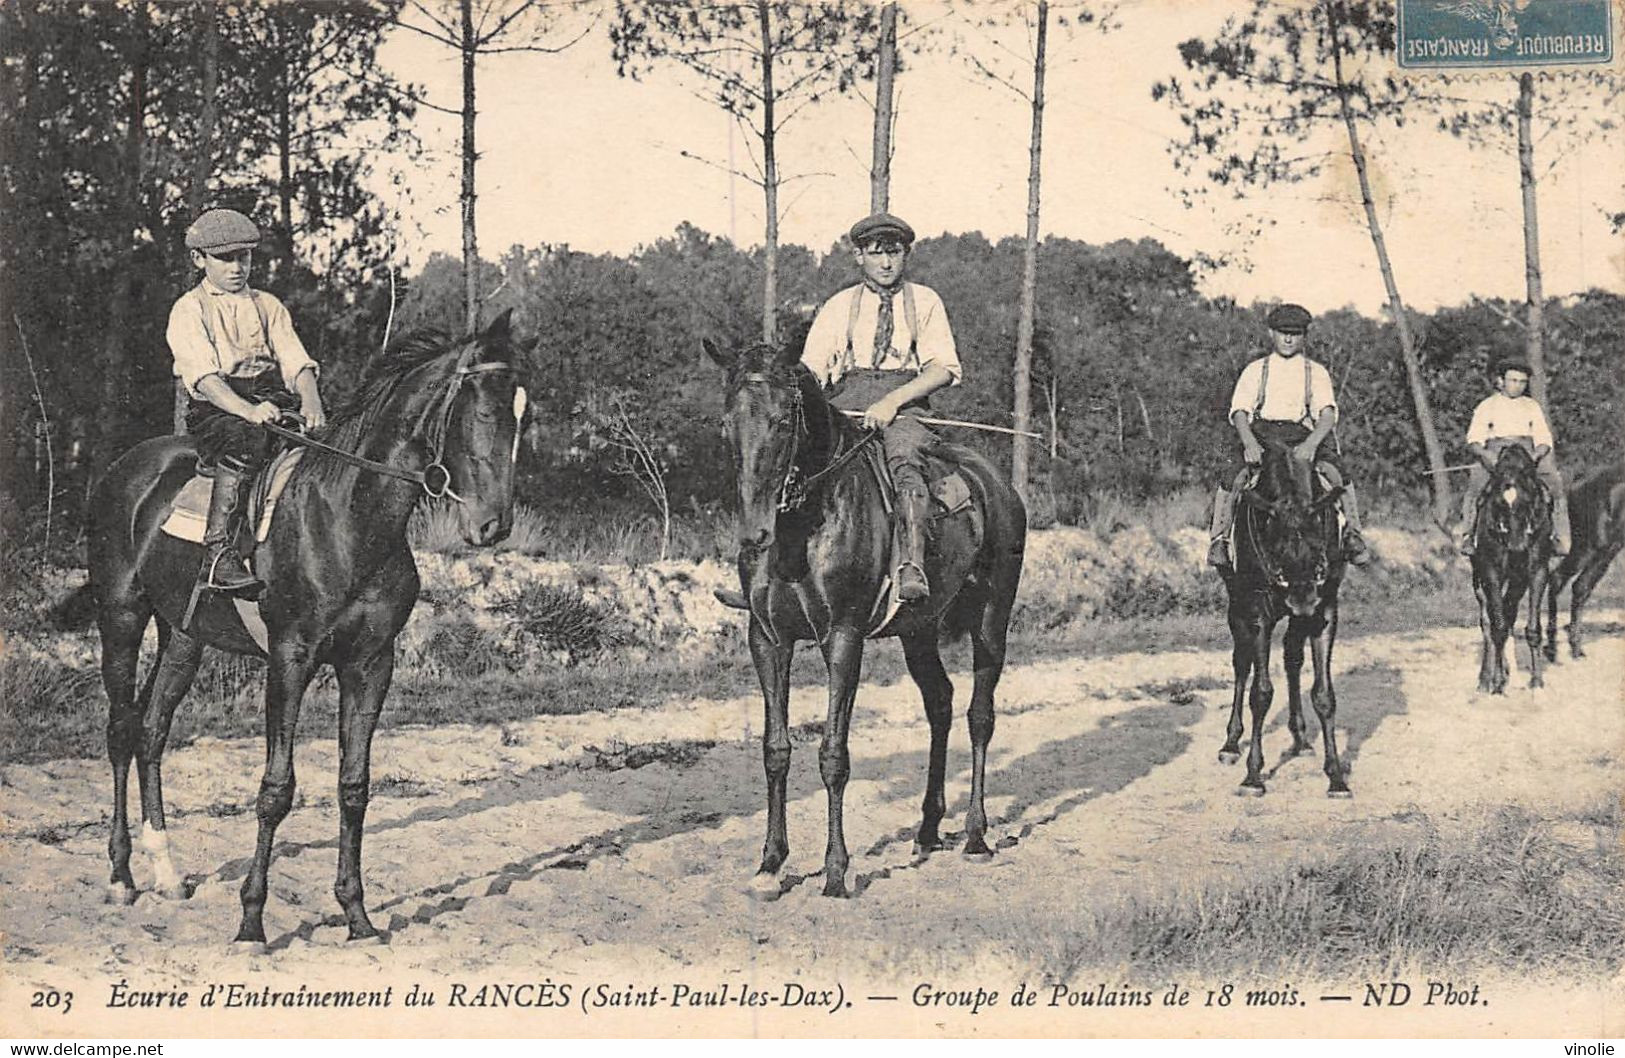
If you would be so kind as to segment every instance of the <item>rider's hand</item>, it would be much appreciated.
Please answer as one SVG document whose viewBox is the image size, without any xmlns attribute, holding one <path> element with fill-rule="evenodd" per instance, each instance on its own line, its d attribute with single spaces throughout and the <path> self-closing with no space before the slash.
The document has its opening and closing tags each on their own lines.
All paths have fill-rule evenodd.
<svg viewBox="0 0 1625 1058">
<path fill-rule="evenodd" d="M 863 426 L 867 429 L 876 430 L 883 429 L 890 426 L 897 416 L 899 409 L 891 399 L 883 398 L 867 408 L 863 414 L 862 420 Z"/>
<path fill-rule="evenodd" d="M 318 430 L 326 424 L 325 411 L 320 401 L 302 401 L 300 414 L 305 423 L 306 430 L 311 431 Z"/>
<path fill-rule="evenodd" d="M 1255 441 L 1246 441 L 1243 446 L 1243 457 L 1245 462 L 1251 465 L 1256 465 L 1262 463 L 1263 453 L 1262 447 Z"/>
<path fill-rule="evenodd" d="M 261 402 L 250 407 L 244 416 L 249 422 L 259 425 L 275 423 L 281 414 L 281 410 L 275 405 L 269 402 Z"/>
<path fill-rule="evenodd" d="M 1315 454 L 1315 446 L 1305 443 L 1295 446 L 1292 450 L 1292 455 L 1299 461 L 1305 463 L 1309 463 L 1313 461 Z"/>
</svg>

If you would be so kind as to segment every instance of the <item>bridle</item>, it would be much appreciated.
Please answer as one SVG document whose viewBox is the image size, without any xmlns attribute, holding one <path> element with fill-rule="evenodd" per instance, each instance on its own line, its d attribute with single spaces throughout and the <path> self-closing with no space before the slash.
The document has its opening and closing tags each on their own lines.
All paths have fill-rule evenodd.
<svg viewBox="0 0 1625 1058">
<path fill-rule="evenodd" d="M 782 513 L 798 510 L 805 504 L 813 489 L 819 482 L 851 461 L 879 435 L 879 431 L 867 431 L 861 439 L 813 474 L 803 477 L 798 460 L 802 438 L 807 433 L 804 402 L 800 384 L 796 383 L 791 390 L 791 445 L 785 477 L 778 490 L 777 510 Z M 757 383 L 772 385 L 774 380 L 764 372 L 752 372 L 741 376 L 740 384 Z"/>
<path fill-rule="evenodd" d="M 295 444 L 321 451 L 345 462 L 371 472 L 418 484 L 430 499 L 449 498 L 459 503 L 468 502 L 452 488 L 450 471 L 443 463 L 445 446 L 456 398 L 469 376 L 498 372 L 513 372 L 513 365 L 502 362 L 488 362 L 476 364 L 462 364 L 455 370 L 443 396 L 432 415 L 428 412 L 420 419 L 414 432 L 423 436 L 425 425 L 434 420 L 439 428 L 430 435 L 434 450 L 431 462 L 421 471 L 396 467 L 361 456 L 314 439 L 302 432 L 273 423 L 262 425 L 266 430 Z M 525 402 L 524 392 L 522 388 L 516 390 L 515 408 L 516 420 L 522 416 Z"/>
<path fill-rule="evenodd" d="M 1251 552 L 1257 565 L 1273 589 L 1286 589 L 1290 583 L 1277 562 L 1273 561 L 1262 546 L 1261 540 L 1262 534 L 1255 516 L 1254 506 L 1243 501 L 1241 505 L 1244 509 L 1243 515 L 1247 526 L 1247 535 Z M 1317 589 L 1324 584 L 1326 576 L 1326 562 L 1323 556 L 1317 567 L 1315 580 Z"/>
</svg>

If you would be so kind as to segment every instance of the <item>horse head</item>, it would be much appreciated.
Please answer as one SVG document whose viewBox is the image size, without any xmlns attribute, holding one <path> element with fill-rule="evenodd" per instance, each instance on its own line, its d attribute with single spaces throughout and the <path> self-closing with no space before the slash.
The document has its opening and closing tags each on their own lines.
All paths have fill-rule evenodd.
<svg viewBox="0 0 1625 1058">
<path fill-rule="evenodd" d="M 1480 500 L 1482 507 L 1478 524 L 1479 531 L 1498 543 L 1506 552 L 1528 553 L 1549 536 L 1550 515 L 1532 455 L 1522 444 L 1508 444 L 1501 449 L 1489 481 Z"/>
<path fill-rule="evenodd" d="M 725 427 L 733 456 L 738 502 L 738 541 L 743 552 L 759 554 L 774 543 L 779 514 L 796 503 L 798 481 L 805 471 L 800 464 L 811 441 L 807 417 L 807 402 L 819 399 L 817 382 L 799 362 L 799 350 L 792 346 L 781 348 L 762 342 L 734 353 L 724 351 L 707 339 L 702 343 L 709 357 L 727 372 L 724 401 Z"/>
<path fill-rule="evenodd" d="M 361 434 L 369 433 L 369 423 L 394 425 L 410 432 L 407 443 L 425 463 L 422 488 L 429 497 L 455 500 L 461 537 L 472 546 L 491 546 L 505 538 L 512 528 L 514 472 L 527 398 L 516 377 L 516 350 L 510 327 L 510 312 L 505 312 L 481 332 L 456 341 L 432 332 L 403 338 L 394 355 L 365 386 L 360 399 L 365 409 L 350 428 Z M 371 442 L 358 438 L 363 449 L 390 445 L 381 437 Z"/>
<path fill-rule="evenodd" d="M 1337 544 L 1336 521 L 1328 514 L 1343 490 L 1339 487 L 1317 493 L 1313 469 L 1294 457 L 1288 447 L 1265 444 L 1265 457 L 1255 486 L 1241 493 L 1248 546 L 1238 548 L 1238 573 L 1260 580 L 1266 589 L 1281 595 L 1290 613 L 1297 616 L 1313 615 L 1323 602 L 1325 586 L 1339 578 L 1343 555 Z"/>
</svg>

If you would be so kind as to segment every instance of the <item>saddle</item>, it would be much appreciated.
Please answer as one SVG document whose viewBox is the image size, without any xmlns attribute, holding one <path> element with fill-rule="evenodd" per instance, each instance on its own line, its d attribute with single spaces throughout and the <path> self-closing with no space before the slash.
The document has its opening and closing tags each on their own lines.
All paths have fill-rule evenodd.
<svg viewBox="0 0 1625 1058">
<path fill-rule="evenodd" d="M 266 539 L 277 502 L 305 451 L 301 448 L 285 449 L 273 457 L 254 479 L 245 508 L 233 531 L 233 542 L 245 562 L 250 562 L 257 543 Z M 204 537 L 213 477 L 199 470 L 173 497 L 161 529 L 168 536 L 200 545 Z"/>
</svg>

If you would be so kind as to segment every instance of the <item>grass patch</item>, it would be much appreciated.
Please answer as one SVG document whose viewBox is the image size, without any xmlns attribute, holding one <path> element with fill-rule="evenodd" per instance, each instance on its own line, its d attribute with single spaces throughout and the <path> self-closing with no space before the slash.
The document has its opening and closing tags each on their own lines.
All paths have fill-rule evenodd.
<svg viewBox="0 0 1625 1058">
<path fill-rule="evenodd" d="M 1422 964 L 1437 971 L 1485 969 L 1612 975 L 1625 957 L 1625 908 L 1617 898 L 1625 879 L 1618 802 L 1547 820 L 1519 807 L 1501 806 L 1475 827 L 1446 830 L 1423 818 L 1416 839 L 1357 849 L 1320 864 L 1300 866 L 1253 885 L 1208 888 L 1149 900 L 1134 899 L 1094 915 L 1072 930 L 1057 922 L 1051 957 L 1063 981 L 1093 968 L 1129 966 L 1144 974 L 1280 973 L 1340 980 L 1361 973 L 1391 974 Z"/>
</svg>

